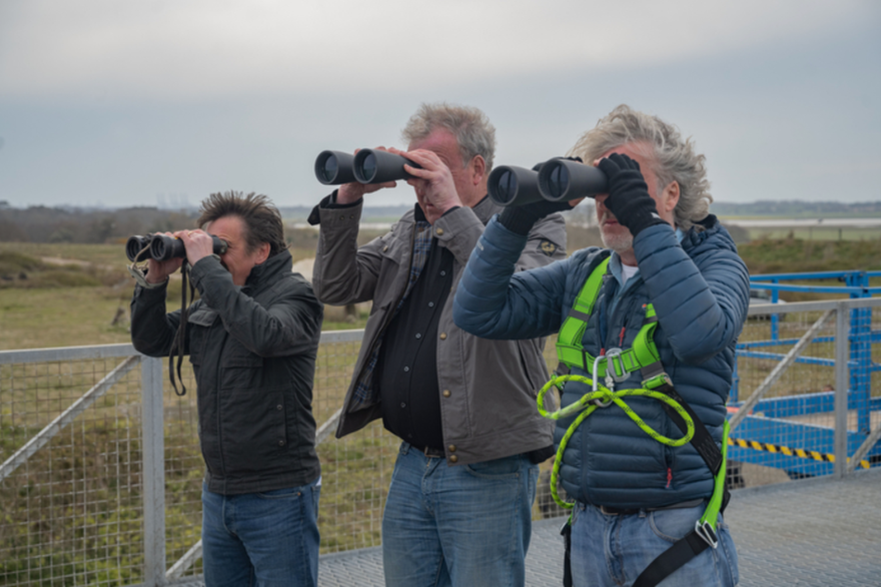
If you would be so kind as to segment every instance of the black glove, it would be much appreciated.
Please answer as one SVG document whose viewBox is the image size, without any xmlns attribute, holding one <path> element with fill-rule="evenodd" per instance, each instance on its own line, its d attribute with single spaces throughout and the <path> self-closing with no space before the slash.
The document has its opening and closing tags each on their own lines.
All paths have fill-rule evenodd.
<svg viewBox="0 0 881 587">
<path fill-rule="evenodd" d="M 614 215 L 619 223 L 629 229 L 634 238 L 638 233 L 652 225 L 666 223 L 658 214 L 656 204 L 649 194 L 638 163 L 626 155 L 614 153 L 599 161 L 598 167 L 607 176 L 609 185 L 609 195 L 604 204 Z"/>
<path fill-rule="evenodd" d="M 513 232 L 523 235 L 527 235 L 538 220 L 555 212 L 571 210 L 572 206 L 567 202 L 554 202 L 542 200 L 521 206 L 507 206 L 500 214 L 499 220 L 501 224 Z M 532 170 L 538 172 L 545 162 L 541 162 L 533 166 Z M 582 162 L 581 157 L 566 157 L 565 159 Z"/>
</svg>

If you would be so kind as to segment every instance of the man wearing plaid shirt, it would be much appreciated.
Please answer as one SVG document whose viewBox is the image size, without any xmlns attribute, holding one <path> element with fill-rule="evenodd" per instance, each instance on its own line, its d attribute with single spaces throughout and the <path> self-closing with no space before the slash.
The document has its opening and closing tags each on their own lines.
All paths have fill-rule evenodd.
<svg viewBox="0 0 881 587">
<path fill-rule="evenodd" d="M 440 104 L 422 106 L 402 131 L 409 150 L 387 149 L 417 163 L 421 168 L 407 167 L 418 203 L 393 226 L 390 232 L 359 248 L 356 241 L 364 195 L 395 184 L 345 184 L 317 205 L 309 221 L 322 225 L 313 277 L 315 291 L 321 302 L 340 305 L 372 300 L 373 305 L 337 432 L 340 438 L 381 417 L 386 428 L 402 440 L 386 503 L 383 522 L 383 561 L 388 587 L 524 585 L 524 558 L 528 547 L 539 463 L 553 454 L 551 425 L 536 412 L 535 392 L 547 379 L 541 340 L 491 341 L 471 336 L 455 326 L 452 319 L 453 294 L 470 255 L 490 218 L 500 210 L 485 194 L 495 146 L 494 128 L 478 109 Z M 565 257 L 565 226 L 560 214 L 555 214 L 535 224 L 519 264 L 520 270 L 537 267 Z"/>
</svg>

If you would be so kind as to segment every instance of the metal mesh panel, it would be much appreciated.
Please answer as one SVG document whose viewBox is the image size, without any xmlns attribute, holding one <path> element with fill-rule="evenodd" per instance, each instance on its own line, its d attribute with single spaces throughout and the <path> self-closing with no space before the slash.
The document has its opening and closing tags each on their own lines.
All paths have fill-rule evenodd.
<svg viewBox="0 0 881 587">
<path fill-rule="evenodd" d="M 175 394 L 169 380 L 167 360 L 163 360 L 164 412 L 165 495 L 166 557 L 169 566 L 182 557 L 201 539 L 202 508 L 201 499 L 202 482 L 205 469 L 198 438 L 198 417 L 196 385 L 191 365 L 185 358 L 181 374 L 183 383 L 186 387 L 186 395 L 180 396 Z M 198 558 L 193 565 L 184 575 L 193 575 L 202 573 L 201 558 Z"/>
<path fill-rule="evenodd" d="M 104 393 L 98 395 L 73 421 L 57 430 L 38 451 L 16 466 L 8 460 L 51 423 L 125 359 L 116 358 L 0 366 L 0 461 L 5 462 L 0 489 L 2 520 L 0 524 L 0 585 L 112 585 L 138 582 L 142 573 L 142 516 L 140 466 L 140 385 L 138 368 L 130 371 Z"/>
<path fill-rule="evenodd" d="M 319 511 L 319 527 L 321 535 L 321 553 L 328 553 L 379 545 L 381 541 L 381 527 L 382 513 L 400 440 L 384 430 L 381 421 L 375 421 L 362 430 L 338 440 L 334 438 L 335 425 L 330 437 L 318 447 L 322 470 L 322 486 Z M 317 361 L 315 384 L 313 395 L 313 409 L 318 426 L 329 420 L 342 405 L 360 347 L 360 341 L 321 344 Z"/>
<path fill-rule="evenodd" d="M 728 411 L 737 413 L 739 402 L 746 401 L 758 388 L 762 393 L 761 398 L 731 433 L 729 444 L 729 482 L 732 487 L 746 487 L 832 474 L 835 470 L 836 317 L 834 313 L 820 325 L 824 311 L 805 311 L 774 315 L 752 315 L 746 323 L 738 345 L 737 372 Z M 853 454 L 872 429 L 881 424 L 881 407 L 871 401 L 872 395 L 877 396 L 879 342 L 877 322 L 872 334 L 872 307 L 845 311 L 847 333 L 846 350 L 850 372 L 847 395 L 847 453 Z M 786 368 L 787 358 L 801 340 L 804 347 Z M 871 454 L 857 465 L 864 468 L 878 461 L 878 457 Z M 773 373 L 785 368 L 776 380 L 766 382 Z M 880 314 L 876 307 L 874 313 L 876 323 Z"/>
</svg>

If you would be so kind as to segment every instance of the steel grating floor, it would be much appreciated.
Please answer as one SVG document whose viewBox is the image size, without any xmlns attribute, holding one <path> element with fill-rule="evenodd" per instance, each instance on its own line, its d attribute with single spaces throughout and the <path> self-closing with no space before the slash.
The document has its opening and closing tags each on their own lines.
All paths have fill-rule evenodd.
<svg viewBox="0 0 881 587">
<path fill-rule="evenodd" d="M 797 585 L 801 587 L 881 587 L 881 468 L 857 473 L 841 481 L 828 478 L 805 480 L 734 491 L 726 516 L 738 551 L 741 587 L 764 587 Z M 381 552 L 378 547 L 322 556 L 320 560 L 319 587 L 382 587 L 383 583 Z M 531 587 L 562 586 L 562 539 L 558 534 L 564 518 L 534 522 L 532 540 L 527 560 L 527 585 Z M 192 587 L 201 584 L 190 581 Z"/>
</svg>

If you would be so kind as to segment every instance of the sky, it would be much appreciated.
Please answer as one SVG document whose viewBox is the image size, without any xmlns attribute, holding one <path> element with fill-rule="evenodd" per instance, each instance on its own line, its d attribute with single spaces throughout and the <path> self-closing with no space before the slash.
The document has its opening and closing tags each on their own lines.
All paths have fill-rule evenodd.
<svg viewBox="0 0 881 587">
<path fill-rule="evenodd" d="M 853 202 L 881 200 L 881 7 L 879 0 L 740 0 L 736 2 L 697 0 L 547 0 L 543 2 L 520 0 L 373 0 L 155 0 L 135 2 L 112 0 L 0 0 L 0 200 L 14 206 L 193 206 L 212 192 L 234 190 L 268 194 L 279 206 L 314 205 L 329 191 L 314 178 L 313 163 L 320 150 L 403 145 L 399 132 L 421 103 L 445 102 L 475 106 L 484 111 L 497 129 L 496 164 L 530 166 L 568 151 L 580 135 L 621 102 L 675 124 L 705 155 L 715 201 L 742 203 L 768 199 Z M 367 205 L 407 204 L 415 199 L 409 187 L 370 194 Z"/>
</svg>

